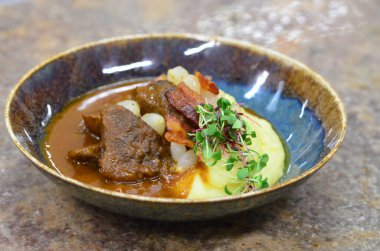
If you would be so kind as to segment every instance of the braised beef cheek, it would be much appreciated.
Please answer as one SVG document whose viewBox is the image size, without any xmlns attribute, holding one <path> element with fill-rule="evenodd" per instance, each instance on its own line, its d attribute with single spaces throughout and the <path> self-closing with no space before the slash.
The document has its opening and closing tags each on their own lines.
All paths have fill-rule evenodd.
<svg viewBox="0 0 380 251">
<path fill-rule="evenodd" d="M 165 136 L 166 140 L 191 147 L 193 146 L 193 142 L 188 138 L 187 133 L 191 132 L 194 128 L 191 122 L 184 115 L 179 112 L 169 103 L 167 98 L 167 94 L 173 92 L 178 88 L 170 82 L 165 80 L 159 80 L 150 83 L 146 86 L 136 88 L 133 95 L 135 99 L 140 105 L 142 114 L 149 112 L 159 113 L 165 117 L 166 123 L 166 129 Z M 184 97 L 177 97 L 181 99 Z"/>
<path fill-rule="evenodd" d="M 127 181 L 132 182 L 156 177 L 161 173 L 166 173 L 173 163 L 170 154 L 170 144 L 153 129 L 147 124 L 127 109 L 121 106 L 116 105 L 106 107 L 102 112 L 101 136 L 103 148 L 102 157 L 99 162 L 100 166 L 100 173 L 109 179 L 120 181 Z"/>
<path fill-rule="evenodd" d="M 170 106 L 167 100 L 165 95 L 167 91 L 177 89 L 174 85 L 167 81 L 163 80 L 158 80 L 160 81 L 153 82 L 143 87 L 139 87 L 135 89 L 134 93 L 135 99 L 140 106 L 141 110 L 141 114 L 150 113 L 158 113 L 164 116 L 169 113 L 176 112 Z"/>
<path fill-rule="evenodd" d="M 102 148 L 101 142 L 96 144 L 77 149 L 71 150 L 68 152 L 67 157 L 71 159 L 75 160 L 78 162 L 90 162 L 96 164 L 97 164 L 101 156 Z"/>
</svg>

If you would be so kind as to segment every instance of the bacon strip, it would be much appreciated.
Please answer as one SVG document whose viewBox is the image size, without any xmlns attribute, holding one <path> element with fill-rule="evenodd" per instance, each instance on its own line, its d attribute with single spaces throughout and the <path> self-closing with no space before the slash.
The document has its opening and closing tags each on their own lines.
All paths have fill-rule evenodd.
<svg viewBox="0 0 380 251">
<path fill-rule="evenodd" d="M 174 115 L 170 114 L 166 114 L 168 115 L 165 115 L 166 127 L 167 131 L 165 134 L 165 139 L 170 142 L 174 142 L 179 144 L 188 146 L 189 147 L 193 147 L 194 143 L 194 142 L 189 139 L 187 135 L 187 133 L 191 131 L 192 129 L 190 126 L 182 122 L 179 118 Z"/>
<path fill-rule="evenodd" d="M 204 98 L 197 93 L 192 90 L 183 83 L 180 83 L 175 90 L 169 90 L 165 95 L 170 105 L 178 111 L 197 126 L 198 124 L 199 117 L 195 110 L 196 106 L 205 102 Z"/>
<path fill-rule="evenodd" d="M 219 90 L 215 83 L 210 80 L 199 72 L 197 71 L 196 70 L 195 75 L 198 79 L 201 86 L 201 88 L 202 88 L 216 95 L 220 94 L 219 93 Z"/>
</svg>

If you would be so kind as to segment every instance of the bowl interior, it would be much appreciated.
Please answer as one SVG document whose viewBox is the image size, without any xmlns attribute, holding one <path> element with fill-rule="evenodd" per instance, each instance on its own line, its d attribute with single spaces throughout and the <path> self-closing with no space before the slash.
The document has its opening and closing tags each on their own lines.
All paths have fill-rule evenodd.
<svg viewBox="0 0 380 251">
<path fill-rule="evenodd" d="M 9 124 L 16 139 L 24 149 L 39 161 L 45 164 L 39 143 L 44 136 L 45 128 L 51 118 L 73 99 L 92 89 L 119 81 L 156 76 L 177 65 L 182 65 L 191 72 L 197 70 L 212 76 L 220 88 L 231 94 L 271 122 L 287 144 L 290 154 L 290 167 L 282 181 L 292 178 L 308 170 L 326 157 L 343 137 L 345 125 L 345 117 L 342 105 L 335 93 L 321 78 L 300 64 L 283 56 L 257 47 L 240 44 L 221 39 L 211 40 L 204 38 L 185 36 L 146 36 L 112 40 L 89 45 L 60 55 L 38 67 L 23 78 L 14 92 L 9 103 Z"/>
</svg>

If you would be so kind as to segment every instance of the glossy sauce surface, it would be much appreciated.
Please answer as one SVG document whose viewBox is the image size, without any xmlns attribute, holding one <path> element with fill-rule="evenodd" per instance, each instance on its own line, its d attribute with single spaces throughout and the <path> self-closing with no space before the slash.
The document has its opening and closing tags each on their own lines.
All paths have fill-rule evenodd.
<svg viewBox="0 0 380 251">
<path fill-rule="evenodd" d="M 83 126 L 82 114 L 98 110 L 106 104 L 114 104 L 123 100 L 132 99 L 131 91 L 136 87 L 146 85 L 148 81 L 117 84 L 98 89 L 82 96 L 67 105 L 62 112 L 56 114 L 48 126 L 45 139 L 42 143 L 42 148 L 49 165 L 64 175 L 82 182 L 98 187 L 120 192 L 157 197 L 186 197 L 191 187 L 194 175 L 198 172 L 205 173 L 204 167 L 200 166 L 193 168 L 186 172 L 181 174 L 173 174 L 164 179 L 147 180 L 137 183 L 116 182 L 103 177 L 98 171 L 98 166 L 91 164 L 74 162 L 66 157 L 69 150 L 80 148 L 91 145 L 100 141 L 95 136 L 88 133 L 83 133 L 84 124 Z"/>
</svg>

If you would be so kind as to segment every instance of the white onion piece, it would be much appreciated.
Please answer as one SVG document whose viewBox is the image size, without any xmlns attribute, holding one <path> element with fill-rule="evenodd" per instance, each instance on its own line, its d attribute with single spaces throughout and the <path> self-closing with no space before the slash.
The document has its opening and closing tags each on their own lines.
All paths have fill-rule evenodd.
<svg viewBox="0 0 380 251">
<path fill-rule="evenodd" d="M 184 145 L 178 144 L 174 142 L 171 142 L 170 148 L 172 157 L 174 160 L 178 162 L 181 157 L 186 153 L 186 147 Z"/>
<path fill-rule="evenodd" d="M 136 101 L 132 100 L 123 100 L 125 101 L 121 101 L 117 103 L 119 105 L 124 107 L 129 110 L 137 116 L 140 116 L 140 109 L 139 105 Z"/>
<path fill-rule="evenodd" d="M 188 75 L 183 78 L 183 81 L 189 88 L 198 93 L 200 93 L 201 88 L 200 85 L 200 84 L 197 78 L 193 75 Z"/>
<path fill-rule="evenodd" d="M 155 130 L 161 135 L 163 135 L 165 131 L 165 120 L 163 116 L 157 113 L 146 113 L 140 118 L 143 120 L 150 126 Z"/>
<path fill-rule="evenodd" d="M 180 84 L 187 75 L 189 75 L 189 74 L 186 69 L 181 66 L 178 66 L 168 70 L 167 75 L 167 79 L 175 85 L 176 85 Z"/>
<path fill-rule="evenodd" d="M 180 158 L 177 163 L 178 167 L 179 170 L 183 171 L 197 164 L 198 162 L 198 158 L 194 152 L 192 148 L 191 150 L 186 151 Z"/>
</svg>

